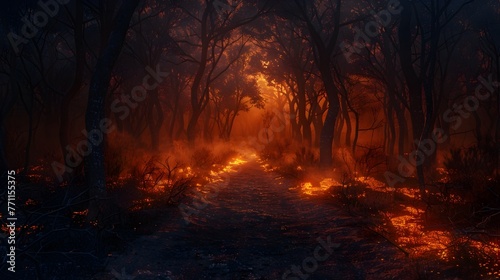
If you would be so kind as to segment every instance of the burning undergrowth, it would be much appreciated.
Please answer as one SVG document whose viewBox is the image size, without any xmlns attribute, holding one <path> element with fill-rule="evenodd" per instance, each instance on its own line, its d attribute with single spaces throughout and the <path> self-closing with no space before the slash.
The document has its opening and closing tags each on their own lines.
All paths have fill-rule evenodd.
<svg viewBox="0 0 500 280">
<path fill-rule="evenodd" d="M 381 173 L 385 168 L 385 160 L 380 154 L 377 148 L 368 148 L 357 156 L 353 156 L 346 149 L 340 149 L 336 156 L 336 169 L 326 171 L 317 169 L 315 154 L 306 148 L 298 148 L 295 153 L 275 147 L 272 151 L 281 155 L 282 160 L 273 160 L 278 155 L 267 157 L 261 164 L 269 171 L 277 172 L 283 176 L 295 179 L 296 186 L 289 189 L 298 192 L 305 196 L 342 206 L 352 215 L 367 219 L 367 225 L 359 225 L 378 235 L 396 247 L 415 263 L 415 277 L 422 279 L 446 277 L 450 275 L 466 275 L 474 278 L 495 279 L 500 277 L 500 230 L 499 226 L 500 210 L 498 186 L 500 185 L 494 167 L 485 160 L 497 155 L 486 156 L 475 148 L 464 150 L 452 150 L 444 167 L 436 169 L 439 176 L 425 186 L 427 199 L 423 200 L 416 179 L 409 177 L 405 183 L 392 187 L 383 182 Z"/>
<path fill-rule="evenodd" d="M 190 194 L 188 193 L 198 186 L 206 185 L 210 180 L 210 174 L 219 172 L 224 169 L 231 160 L 237 157 L 237 153 L 231 149 L 225 149 L 214 147 L 202 146 L 194 149 L 190 149 L 182 143 L 176 142 L 171 152 L 149 153 L 143 154 L 133 161 L 129 162 L 128 166 L 121 172 L 119 177 L 114 180 L 111 190 L 115 190 L 121 197 L 117 199 L 125 208 L 134 211 L 139 211 L 143 209 L 155 209 L 177 205 Z M 124 205 L 125 200 L 130 203 Z"/>
<path fill-rule="evenodd" d="M 40 271 L 60 266 L 63 262 L 69 267 L 79 267 L 84 270 L 88 268 L 100 269 L 99 260 L 111 251 L 122 250 L 129 241 L 139 234 L 155 230 L 163 214 L 189 196 L 191 191 L 206 184 L 217 174 L 230 170 L 238 158 L 237 153 L 230 149 L 202 147 L 191 150 L 181 143 L 175 143 L 176 147 L 169 152 L 147 152 L 140 150 L 121 149 L 114 144 L 107 149 L 106 165 L 107 181 L 107 193 L 105 202 L 99 210 L 99 222 L 88 220 L 89 191 L 84 180 L 84 168 L 83 164 L 64 176 L 66 180 L 62 182 L 57 181 L 47 161 L 36 162 L 28 172 L 19 171 L 16 200 L 18 224 L 23 226 L 16 227 L 18 258 L 26 261 L 26 267 L 32 267 L 33 271 L 25 271 L 31 275 L 36 275 Z M 4 226 L 0 229 L 2 234 L 7 234 L 9 229 Z M 3 203 L 2 209 L 8 209 Z M 0 214 L 5 218 L 5 213 Z"/>
</svg>

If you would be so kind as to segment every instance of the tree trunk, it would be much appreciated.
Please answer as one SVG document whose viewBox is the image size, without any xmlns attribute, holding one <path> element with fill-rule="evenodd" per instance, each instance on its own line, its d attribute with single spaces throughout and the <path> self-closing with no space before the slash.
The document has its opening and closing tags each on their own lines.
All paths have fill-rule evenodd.
<svg viewBox="0 0 500 280">
<path fill-rule="evenodd" d="M 351 147 L 351 142 L 352 126 L 351 119 L 350 117 L 348 108 L 346 103 L 345 98 L 342 98 L 343 117 L 344 121 L 345 119 L 346 127 L 345 144 L 348 148 Z"/>
<path fill-rule="evenodd" d="M 406 140 L 408 136 L 408 130 L 407 123 L 405 117 L 405 107 L 402 105 L 395 107 L 397 121 L 398 121 L 399 128 L 398 135 L 398 154 L 402 156 L 405 152 L 405 146 Z"/>
<path fill-rule="evenodd" d="M 336 128 L 334 133 L 334 137 L 333 146 L 338 148 L 341 147 L 341 134 L 343 130 L 345 122 L 344 117 L 343 119 L 343 114 L 339 114 L 339 115 L 336 122 Z M 342 111 L 342 109 L 339 110 Z M 340 111 L 339 113 L 341 113 Z"/>
<path fill-rule="evenodd" d="M 313 119 L 313 124 L 315 133 L 314 140 L 314 145 L 315 147 L 319 147 L 320 142 L 320 138 L 323 125 L 323 121 L 321 116 L 319 117 L 317 117 L 314 121 Z"/>
<path fill-rule="evenodd" d="M 324 109 L 318 102 L 318 101 L 313 99 L 312 102 L 314 102 L 316 106 L 311 106 L 311 107 L 314 111 L 312 114 L 313 118 L 312 125 L 313 123 L 314 131 L 314 147 L 319 147 L 320 141 L 320 137 L 323 125 L 323 115 Z"/>
<path fill-rule="evenodd" d="M 335 86 L 330 66 L 330 61 L 326 60 L 320 64 L 320 71 L 322 79 L 324 83 L 326 92 L 327 92 L 328 104 L 327 114 L 321 134 L 320 145 L 320 166 L 323 168 L 331 167 L 332 163 L 332 147 L 334 136 L 335 130 L 335 126 L 340 108 L 340 103 L 336 86 Z"/>
<path fill-rule="evenodd" d="M 179 112 L 178 115 L 178 121 L 179 123 L 178 128 L 174 136 L 174 139 L 180 139 L 182 135 L 186 134 L 185 125 L 185 116 L 184 112 Z"/>
<path fill-rule="evenodd" d="M 327 115 L 321 132 L 320 145 L 320 166 L 324 168 L 331 167 L 332 163 L 332 147 L 334 136 L 335 129 L 335 125 L 339 111 L 338 106 L 335 106 L 335 97 L 333 96 L 328 99 L 330 100 L 330 105 L 327 111 Z"/>
<path fill-rule="evenodd" d="M 210 126 L 210 117 L 212 113 L 212 109 L 210 105 L 208 105 L 205 109 L 203 115 L 204 113 L 203 124 L 203 139 L 205 143 L 212 143 L 212 130 Z M 223 129 L 223 134 L 225 138 L 225 132 Z"/>
<path fill-rule="evenodd" d="M 306 82 L 302 71 L 296 69 L 295 73 L 297 86 L 297 94 L 298 116 L 298 121 L 300 128 L 298 130 L 302 132 L 301 136 L 302 140 L 306 146 L 311 146 L 311 128 L 306 116 L 306 106 L 307 108 L 306 99 Z"/>
<path fill-rule="evenodd" d="M 85 160 L 85 169 L 87 182 L 90 192 L 91 200 L 87 217 L 89 221 L 98 220 L 101 204 L 106 195 L 106 187 L 104 159 L 104 140 L 105 134 L 101 128 L 101 124 L 105 119 L 104 107 L 106 94 L 108 89 L 113 68 L 123 46 L 131 18 L 140 0 L 130 0 L 123 2 L 117 14 L 114 28 L 110 34 L 107 44 L 99 57 L 93 74 L 90 83 L 87 108 L 85 118 L 86 124 L 86 128 L 89 134 L 88 145 L 91 150 Z M 100 132 L 101 137 L 98 137 Z"/>
<path fill-rule="evenodd" d="M 174 135 L 175 124 L 179 115 L 179 118 L 183 118 L 183 113 L 179 114 L 179 101 L 181 93 L 180 92 L 176 90 L 175 93 L 176 95 L 174 99 L 173 109 L 171 122 L 169 127 L 168 136 L 168 140 L 170 144 L 172 144 L 176 137 L 176 135 Z M 180 128 L 184 129 L 183 126 Z"/>
<path fill-rule="evenodd" d="M 32 97 L 32 100 L 28 101 L 24 100 L 22 91 L 21 87 L 18 83 L 17 86 L 18 88 L 20 99 L 28 115 L 28 131 L 27 140 L 25 148 L 25 159 L 23 171 L 24 174 L 28 174 L 27 173 L 29 169 L 30 159 L 30 154 L 33 135 L 33 121 L 34 99 L 35 91 L 34 93 L 34 89 L 31 85 L 30 88 L 31 93 Z"/>
<path fill-rule="evenodd" d="M 159 149 L 160 132 L 164 121 L 164 117 L 163 112 L 158 96 L 158 90 L 157 88 L 150 92 L 149 97 L 150 98 L 149 102 L 148 123 L 150 131 L 151 139 L 151 146 L 153 151 L 158 151 Z M 155 122 L 155 112 L 156 111 L 157 119 Z"/>
<path fill-rule="evenodd" d="M 355 118 L 355 125 L 354 134 L 355 132 L 353 139 L 352 152 L 353 156 L 355 156 L 356 148 L 357 148 L 357 144 L 359 136 L 359 127 L 360 123 L 359 118 L 359 114 L 358 112 L 354 112 Z"/>
<path fill-rule="evenodd" d="M 290 122 L 292 133 L 292 137 L 297 143 L 301 143 L 302 141 L 302 135 L 300 127 L 300 124 L 295 116 L 297 116 L 297 111 L 295 108 L 295 99 L 293 100 L 289 100 L 290 115 L 295 117 L 290 118 Z"/>
<path fill-rule="evenodd" d="M 63 161 L 68 166 L 66 159 L 67 152 L 66 148 L 69 144 L 69 114 L 71 101 L 81 88 L 83 83 L 83 77 L 85 66 L 84 37 L 83 12 L 83 5 L 81 1 L 76 1 L 74 36 L 76 65 L 75 68 L 75 75 L 74 80 L 68 92 L 64 96 L 61 103 L 60 112 L 59 143 L 60 142 Z"/>
<path fill-rule="evenodd" d="M 187 138 L 190 146 L 193 147 L 196 139 L 196 128 L 198 120 L 201 114 L 201 113 L 198 109 L 195 111 L 193 111 L 190 119 L 188 123 L 187 130 Z"/>
<path fill-rule="evenodd" d="M 387 113 L 386 111 L 387 119 L 387 124 L 388 128 L 387 135 L 388 133 L 387 150 L 387 154 L 390 156 L 394 155 L 395 147 L 396 136 L 396 132 L 394 118 L 394 109 L 393 104 L 394 104 L 393 100 L 390 99 L 388 103 L 387 104 Z"/>
<path fill-rule="evenodd" d="M 190 146 L 194 146 L 195 141 L 196 137 L 196 128 L 198 120 L 201 115 L 203 107 L 202 103 L 204 98 L 203 93 L 201 91 L 201 83 L 207 64 L 209 43 L 209 39 L 207 34 L 208 24 L 207 20 L 209 15 L 209 10 L 205 9 L 202 17 L 201 24 L 201 53 L 199 65 L 196 73 L 191 87 L 190 98 L 191 102 L 192 114 L 187 127 L 187 136 Z M 209 94 L 208 91 L 205 94 Z"/>
<path fill-rule="evenodd" d="M 417 75 L 413 67 L 412 46 L 412 28 L 411 24 L 412 18 L 412 10 L 411 3 L 407 0 L 401 1 L 403 8 L 400 19 L 400 24 L 398 32 L 399 38 L 400 50 L 399 55 L 402 69 L 409 91 L 410 107 L 410 111 L 413 135 L 413 138 L 418 139 L 417 144 L 413 145 L 416 151 L 420 148 L 420 142 L 424 129 L 424 117 L 422 99 L 422 87 L 421 80 Z M 425 183 L 424 170 L 422 164 L 417 164 L 417 177 L 419 182 L 421 195 L 425 198 Z"/>
</svg>

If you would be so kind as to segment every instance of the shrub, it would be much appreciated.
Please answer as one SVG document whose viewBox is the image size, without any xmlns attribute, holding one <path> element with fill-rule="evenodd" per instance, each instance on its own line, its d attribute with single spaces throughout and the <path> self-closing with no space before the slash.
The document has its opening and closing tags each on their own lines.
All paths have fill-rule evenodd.
<svg viewBox="0 0 500 280">
<path fill-rule="evenodd" d="M 309 148 L 303 147 L 302 147 L 297 151 L 295 153 L 295 163 L 300 166 L 313 166 L 317 164 L 318 160 L 318 158 L 313 150 Z"/>
<path fill-rule="evenodd" d="M 498 150 L 493 146 L 475 146 L 465 149 L 451 149 L 449 154 L 445 159 L 444 163 L 448 177 L 445 186 L 446 190 L 462 191 L 462 198 L 471 205 L 471 216 L 482 219 L 481 225 L 484 226 L 489 223 L 494 224 L 493 217 L 498 217 L 498 209 L 500 209 L 500 192 L 499 187 L 500 179 L 497 173 L 497 164 Z"/>
<path fill-rule="evenodd" d="M 286 152 L 287 151 L 288 151 L 291 144 L 290 141 L 284 140 L 276 140 L 271 142 L 264 147 L 260 153 L 261 158 L 267 160 L 277 162 L 275 161 L 279 161 L 283 159 Z"/>
<path fill-rule="evenodd" d="M 349 212 L 351 211 L 351 207 L 358 207 L 360 200 L 359 200 L 365 193 L 367 185 L 357 180 L 350 173 L 344 172 L 340 180 L 340 184 L 336 186 L 332 186 L 330 192 L 334 198 L 338 198 L 343 203 L 347 206 Z"/>
<path fill-rule="evenodd" d="M 225 164 L 230 160 L 235 157 L 238 153 L 235 150 L 231 149 L 226 149 L 218 151 L 214 157 L 214 163 L 217 164 Z"/>
<path fill-rule="evenodd" d="M 142 206 L 167 205 L 173 205 L 178 203 L 184 197 L 187 190 L 192 184 L 193 177 L 182 172 L 183 166 L 182 164 L 168 157 L 163 162 L 159 161 L 152 157 L 145 165 L 141 172 L 134 174 L 134 178 L 137 178 L 142 191 L 144 190 L 147 204 Z"/>
<path fill-rule="evenodd" d="M 370 146 L 366 147 L 360 147 L 365 150 L 356 158 L 356 168 L 362 176 L 363 175 L 365 178 L 373 175 L 374 171 L 375 171 L 386 163 L 386 157 L 383 151 L 382 146 Z"/>
<path fill-rule="evenodd" d="M 451 149 L 449 155 L 445 157 L 444 164 L 445 167 L 449 176 L 449 183 L 473 192 L 475 194 L 483 192 L 487 184 L 487 181 L 492 179 L 496 168 L 497 150 L 490 147 L 483 147 L 473 146 L 473 147 L 462 149 Z"/>
</svg>

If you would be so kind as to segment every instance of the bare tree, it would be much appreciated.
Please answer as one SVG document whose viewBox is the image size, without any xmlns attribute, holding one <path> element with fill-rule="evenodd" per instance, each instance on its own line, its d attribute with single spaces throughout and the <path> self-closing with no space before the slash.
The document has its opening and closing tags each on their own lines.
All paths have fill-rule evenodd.
<svg viewBox="0 0 500 280">
<path fill-rule="evenodd" d="M 91 79 L 88 100 L 86 115 L 86 127 L 88 132 L 97 131 L 102 131 L 102 124 L 105 119 L 104 108 L 106 94 L 108 89 L 111 77 L 111 73 L 123 46 L 132 16 L 140 0 L 130 0 L 122 3 L 117 13 L 115 21 L 114 27 L 110 33 L 106 46 L 100 55 Z M 104 134 L 101 132 L 101 139 L 97 138 L 93 134 L 90 138 L 88 144 L 91 150 L 85 161 L 85 167 L 86 177 L 92 200 L 89 208 L 88 219 L 93 220 L 97 219 L 99 214 L 99 207 L 106 195 L 106 186 L 104 160 Z"/>
</svg>

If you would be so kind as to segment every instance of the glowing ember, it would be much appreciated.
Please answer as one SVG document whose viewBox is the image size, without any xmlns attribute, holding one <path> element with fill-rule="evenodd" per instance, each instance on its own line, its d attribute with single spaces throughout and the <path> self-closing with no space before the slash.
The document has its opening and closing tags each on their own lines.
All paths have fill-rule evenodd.
<svg viewBox="0 0 500 280">
<path fill-rule="evenodd" d="M 211 176 L 217 176 L 226 172 L 236 172 L 235 167 L 239 166 L 247 162 L 247 161 L 242 158 L 238 157 L 232 160 L 225 166 L 222 169 L 218 170 L 211 170 L 210 173 Z M 210 179 L 207 180 L 211 181 Z"/>
<path fill-rule="evenodd" d="M 424 212 L 423 209 L 402 205 L 404 207 L 403 215 L 398 215 L 390 218 L 391 224 L 396 229 L 397 235 L 396 242 L 411 253 L 415 257 L 434 255 L 445 261 L 452 263 L 456 263 L 457 266 L 469 257 L 463 256 L 464 252 L 468 255 L 472 256 L 479 253 L 485 257 L 479 265 L 484 273 L 482 276 L 498 277 L 500 274 L 500 269 L 494 260 L 498 260 L 500 256 L 498 244 L 491 242 L 487 243 L 473 240 L 465 236 L 461 237 L 455 236 L 450 232 L 437 230 L 426 230 L 423 225 L 420 216 Z"/>
<path fill-rule="evenodd" d="M 236 166 L 236 165 L 240 165 L 247 162 L 247 161 L 241 158 L 235 158 L 237 159 L 233 159 L 230 163 L 229 161 L 229 165 Z"/>
<path fill-rule="evenodd" d="M 374 177 L 356 177 L 355 180 L 360 182 L 364 184 L 366 184 L 366 186 L 375 190 L 386 189 L 386 185 L 386 184 L 373 178 Z M 389 191 L 390 189 L 391 188 L 387 188 Z"/>
<path fill-rule="evenodd" d="M 304 194 L 312 196 L 315 196 L 323 194 L 334 185 L 338 185 L 339 183 L 334 180 L 330 178 L 326 178 L 321 181 L 300 183 L 300 187 L 301 189 Z"/>
<path fill-rule="evenodd" d="M 404 188 L 397 188 L 398 192 L 408 197 L 408 198 L 412 198 L 412 199 L 420 197 L 419 196 L 419 191 L 418 189 L 406 188 L 402 187 Z"/>
</svg>

